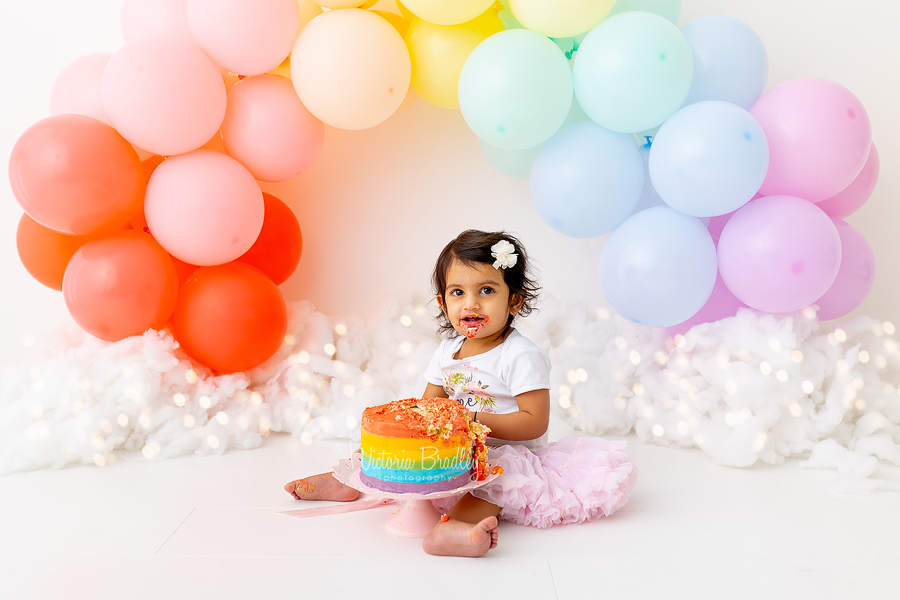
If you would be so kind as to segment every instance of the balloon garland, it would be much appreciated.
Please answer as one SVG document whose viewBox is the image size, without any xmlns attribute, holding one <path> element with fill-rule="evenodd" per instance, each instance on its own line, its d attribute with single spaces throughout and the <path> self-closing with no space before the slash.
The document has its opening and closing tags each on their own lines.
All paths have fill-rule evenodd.
<svg viewBox="0 0 900 600">
<path fill-rule="evenodd" d="M 879 163 L 866 110 L 848 89 L 824 79 L 789 80 L 763 94 L 769 64 L 762 41 L 745 23 L 726 17 L 703 17 L 677 28 L 680 0 L 406 0 L 397 14 L 375 10 L 364 0 L 124 0 L 120 17 L 125 45 L 113 54 L 92 54 L 73 61 L 58 77 L 51 96 L 51 116 L 25 130 L 10 154 L 11 189 L 24 210 L 16 239 L 21 260 L 37 281 L 62 292 L 72 317 L 86 331 L 109 342 L 167 326 L 192 358 L 222 374 L 253 368 L 275 355 L 287 328 L 285 303 L 278 288 L 299 263 L 303 239 L 296 218 L 281 200 L 261 192 L 257 181 L 286 181 L 306 171 L 322 149 L 325 125 L 346 129 L 373 128 L 419 95 L 439 107 L 459 108 L 488 160 L 506 175 L 529 179 L 532 200 L 547 225 L 573 238 L 611 235 L 601 257 L 600 276 L 607 299 L 624 317 L 647 326 L 680 328 L 733 315 L 741 305 L 776 314 L 819 304 L 821 318 L 839 318 L 863 302 L 874 279 L 874 258 L 863 236 L 841 220 L 864 204 L 877 182 Z M 226 152 L 207 149 L 209 140 L 219 136 Z"/>
</svg>

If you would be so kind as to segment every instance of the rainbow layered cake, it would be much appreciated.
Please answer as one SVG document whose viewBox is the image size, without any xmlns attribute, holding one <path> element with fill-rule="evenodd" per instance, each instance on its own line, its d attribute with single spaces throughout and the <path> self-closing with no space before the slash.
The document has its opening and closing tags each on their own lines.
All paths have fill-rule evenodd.
<svg viewBox="0 0 900 600">
<path fill-rule="evenodd" d="M 364 409 L 361 425 L 361 482 L 367 486 L 384 491 L 422 493 L 451 490 L 467 484 L 473 476 L 478 480 L 485 479 L 486 438 L 490 428 L 471 421 L 465 408 L 458 402 L 444 398 L 431 399 L 406 399 Z"/>
</svg>

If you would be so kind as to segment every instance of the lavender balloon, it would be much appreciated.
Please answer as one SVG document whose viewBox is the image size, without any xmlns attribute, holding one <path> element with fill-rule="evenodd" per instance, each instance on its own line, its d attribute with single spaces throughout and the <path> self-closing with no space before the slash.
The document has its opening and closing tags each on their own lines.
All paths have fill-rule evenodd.
<svg viewBox="0 0 900 600">
<path fill-rule="evenodd" d="M 845 188 L 835 195 L 816 204 L 831 217 L 843 219 L 857 211 L 870 197 L 877 183 L 880 167 L 880 161 L 878 152 L 873 141 L 866 162 L 860 174 Z"/>
<path fill-rule="evenodd" d="M 726 224 L 721 234 L 718 245 L 719 268 L 724 282 L 735 296 L 750 307 L 767 312 L 782 313 L 798 310 L 811 305 L 824 294 L 835 281 L 841 262 L 841 241 L 836 227 L 829 217 L 815 205 L 800 198 L 789 196 L 760 197 L 737 211 Z"/>
<path fill-rule="evenodd" d="M 717 271 L 715 246 L 708 231 L 698 219 L 684 215 L 668 207 L 653 207 L 632 215 L 612 233 L 603 250 L 600 261 L 600 277 L 605 296 L 616 311 L 633 322 L 652 327 L 669 327 L 683 322 L 698 312 L 708 300 L 714 287 Z"/>
<path fill-rule="evenodd" d="M 867 296 L 873 284 L 875 275 L 875 259 L 872 249 L 862 234 L 852 226 L 839 219 L 832 218 L 840 236 L 842 257 L 839 271 L 833 284 L 824 295 L 815 302 L 819 307 L 817 315 L 820 320 L 828 320 L 842 317 L 858 307 Z"/>
<path fill-rule="evenodd" d="M 529 182 L 531 197 L 539 214 L 551 227 L 568 236 L 579 238 L 597 237 L 610 232 L 631 214 L 638 202 L 643 188 L 643 165 L 637 148 L 629 135 L 613 132 L 589 121 L 572 125 L 560 131 L 544 144 L 532 166 Z"/>
</svg>

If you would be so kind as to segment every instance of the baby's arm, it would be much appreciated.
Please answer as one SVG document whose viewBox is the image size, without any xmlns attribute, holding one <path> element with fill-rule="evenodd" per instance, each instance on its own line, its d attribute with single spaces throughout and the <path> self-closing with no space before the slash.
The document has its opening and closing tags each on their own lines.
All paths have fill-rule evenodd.
<svg viewBox="0 0 900 600">
<path fill-rule="evenodd" d="M 442 386 L 435 385 L 431 383 L 428 383 L 425 391 L 422 396 L 422 398 L 448 398 L 448 394 L 443 388 Z"/>
<path fill-rule="evenodd" d="M 523 393 L 516 396 L 516 400 L 519 408 L 517 412 L 506 414 L 498 414 L 478 412 L 477 421 L 486 425 L 492 430 L 491 437 L 504 440 L 513 441 L 531 440 L 542 436 L 547 430 L 549 425 L 550 403 L 549 389 L 540 389 Z"/>
</svg>

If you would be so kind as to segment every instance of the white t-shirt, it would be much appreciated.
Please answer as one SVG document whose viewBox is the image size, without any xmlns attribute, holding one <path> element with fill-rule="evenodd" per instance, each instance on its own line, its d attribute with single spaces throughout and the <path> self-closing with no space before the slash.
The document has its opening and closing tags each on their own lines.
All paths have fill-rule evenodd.
<svg viewBox="0 0 900 600">
<path fill-rule="evenodd" d="M 466 338 L 461 336 L 443 341 L 434 355 L 425 373 L 425 378 L 429 383 L 443 387 L 449 398 L 456 400 L 472 411 L 500 414 L 514 413 L 520 409 L 514 396 L 534 390 L 550 389 L 550 361 L 548 355 L 514 328 L 505 341 L 487 352 L 462 359 L 453 358 Z M 490 445 L 520 444 L 534 450 L 547 446 L 547 431 L 540 438 L 524 441 L 510 441 L 487 438 Z"/>
</svg>

